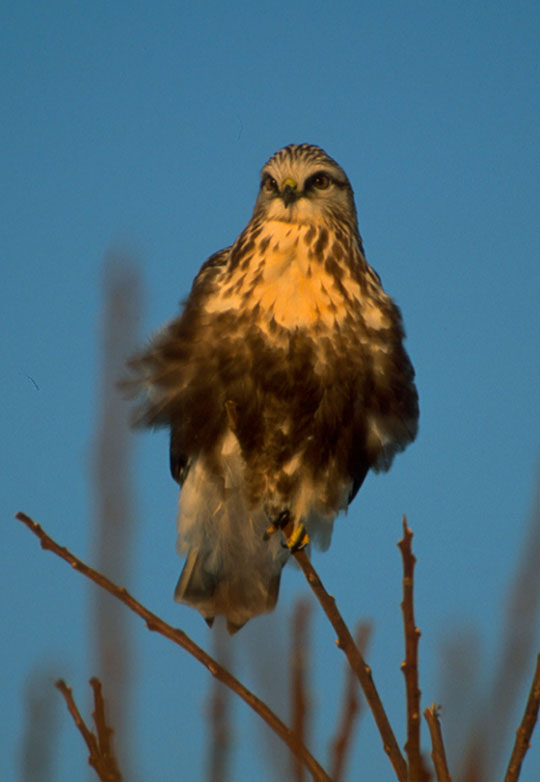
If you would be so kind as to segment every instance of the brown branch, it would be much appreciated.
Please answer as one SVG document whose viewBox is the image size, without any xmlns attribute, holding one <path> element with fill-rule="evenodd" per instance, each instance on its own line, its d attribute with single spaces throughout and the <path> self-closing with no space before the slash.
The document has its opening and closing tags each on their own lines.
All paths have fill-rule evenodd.
<svg viewBox="0 0 540 782">
<path fill-rule="evenodd" d="M 332 759 L 331 775 L 334 782 L 339 782 L 343 778 L 347 756 L 351 743 L 354 726 L 359 714 L 362 702 L 358 696 L 358 682 L 352 669 L 347 663 L 346 670 L 346 676 L 341 719 L 334 739 L 332 743 Z M 356 635 L 356 643 L 361 655 L 365 653 L 371 630 L 371 625 L 366 622 L 359 625 Z"/>
<path fill-rule="evenodd" d="M 505 777 L 505 782 L 515 782 L 519 777 L 521 766 L 527 751 L 530 745 L 530 739 L 537 720 L 540 704 L 540 653 L 537 658 L 536 668 L 528 698 L 523 718 L 517 731 L 515 742 Z"/>
<path fill-rule="evenodd" d="M 118 770 L 116 760 L 113 752 L 111 740 L 114 731 L 107 723 L 105 715 L 105 706 L 102 694 L 101 683 L 98 678 L 94 677 L 90 681 L 93 690 L 94 700 L 94 708 L 93 717 L 96 728 L 98 742 L 100 753 L 104 760 L 115 772 L 120 781 L 121 776 Z M 116 779 L 115 775 L 110 779 Z"/>
<path fill-rule="evenodd" d="M 120 773 L 111 747 L 110 738 L 113 732 L 106 722 L 103 698 L 101 692 L 101 685 L 98 679 L 92 678 L 91 683 L 94 693 L 94 720 L 97 732 L 97 737 L 86 725 L 74 701 L 71 688 L 62 680 L 56 681 L 56 686 L 64 697 L 68 709 L 87 746 L 89 753 L 89 762 L 102 782 L 121 782 L 122 778 Z"/>
<path fill-rule="evenodd" d="M 448 769 L 439 716 L 440 707 L 434 704 L 424 711 L 424 716 L 428 724 L 431 738 L 432 749 L 431 754 L 435 770 L 437 782 L 451 782 L 451 776 Z"/>
<path fill-rule="evenodd" d="M 308 665 L 307 653 L 308 649 L 308 623 L 311 606 L 306 600 L 300 600 L 295 609 L 292 624 L 292 647 L 291 662 L 292 726 L 293 733 L 300 745 L 305 743 L 307 731 L 307 720 L 309 705 L 309 699 L 307 695 L 306 676 Z M 303 764 L 295 750 L 292 757 L 293 763 L 293 778 L 298 782 L 302 782 L 305 778 Z"/>
<path fill-rule="evenodd" d="M 414 608 L 414 568 L 416 559 L 412 552 L 412 542 L 413 534 L 407 523 L 407 518 L 403 516 L 403 537 L 398 544 L 403 559 L 403 597 L 401 605 L 403 617 L 405 640 L 405 659 L 401 667 L 404 675 L 406 688 L 407 720 L 407 740 L 405 746 L 408 759 L 409 779 L 416 780 L 430 779 L 423 762 L 420 747 L 420 691 L 418 683 L 418 646 L 420 635 L 420 629 L 415 625 Z"/>
<path fill-rule="evenodd" d="M 401 753 L 379 695 L 372 678 L 371 671 L 354 642 L 353 638 L 338 609 L 334 598 L 328 594 L 304 549 L 294 551 L 294 557 L 302 570 L 310 586 L 336 633 L 338 637 L 337 645 L 345 654 L 359 681 L 378 728 L 383 743 L 383 747 L 389 758 L 397 777 L 400 782 L 407 782 L 407 768 L 406 763 Z"/>
<path fill-rule="evenodd" d="M 157 632 L 183 648 L 208 669 L 210 673 L 234 691 L 254 711 L 260 716 L 291 750 L 296 749 L 314 779 L 330 782 L 330 778 L 304 745 L 298 746 L 292 732 L 267 706 L 181 630 L 168 624 L 141 604 L 124 588 L 116 585 L 102 574 L 91 568 L 66 549 L 55 542 L 38 524 L 25 514 L 21 512 L 16 514 L 16 518 L 28 527 L 39 539 L 43 549 L 51 551 L 69 564 L 76 570 L 110 593 L 145 621 L 149 630 Z"/>
<path fill-rule="evenodd" d="M 65 698 L 68 710 L 71 715 L 76 726 L 80 732 L 88 748 L 91 759 L 95 757 L 98 751 L 97 740 L 95 736 L 87 727 L 79 712 L 77 707 L 73 699 L 71 688 L 62 680 L 58 680 L 55 685 Z"/>
</svg>

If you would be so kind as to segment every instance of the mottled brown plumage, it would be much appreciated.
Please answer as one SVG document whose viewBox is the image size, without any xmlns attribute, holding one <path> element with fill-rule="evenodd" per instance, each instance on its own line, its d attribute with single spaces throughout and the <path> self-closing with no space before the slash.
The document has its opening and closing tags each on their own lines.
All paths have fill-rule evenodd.
<svg viewBox="0 0 540 782">
<path fill-rule="evenodd" d="M 251 221 L 233 245 L 213 255 L 201 268 L 183 311 L 130 363 L 140 400 L 136 419 L 143 425 L 171 428 L 171 472 L 182 487 L 179 506 L 179 552 L 188 556 L 176 590 L 176 598 L 197 608 L 210 623 L 216 614 L 225 614 L 231 632 L 240 627 L 251 617 L 272 609 L 277 599 L 281 570 L 289 555 L 280 532 L 265 534 L 270 523 L 303 525 L 312 539 L 324 549 L 329 545 L 334 517 L 351 502 L 369 470 L 388 470 L 396 452 L 403 450 L 417 435 L 418 408 L 413 369 L 402 344 L 404 336 L 400 313 L 365 259 L 358 229 L 352 189 L 343 170 L 320 147 L 292 144 L 276 153 L 263 168 L 260 191 Z"/>
</svg>

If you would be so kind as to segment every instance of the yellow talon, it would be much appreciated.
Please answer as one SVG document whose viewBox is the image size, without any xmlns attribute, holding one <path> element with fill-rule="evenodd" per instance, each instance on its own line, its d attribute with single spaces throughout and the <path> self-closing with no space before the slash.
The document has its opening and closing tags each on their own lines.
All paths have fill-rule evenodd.
<svg viewBox="0 0 540 782">
<path fill-rule="evenodd" d="M 299 551 L 310 544 L 310 538 L 303 524 L 288 518 L 285 524 L 281 523 L 284 519 L 283 515 L 275 521 L 270 523 L 267 527 L 264 534 L 264 540 L 268 540 L 272 535 L 279 531 L 283 532 L 284 544 L 291 552 Z"/>
<path fill-rule="evenodd" d="M 287 547 L 293 552 L 301 550 L 310 544 L 310 538 L 303 524 L 301 523 L 295 523 L 290 534 L 285 531 L 285 538 Z"/>
</svg>

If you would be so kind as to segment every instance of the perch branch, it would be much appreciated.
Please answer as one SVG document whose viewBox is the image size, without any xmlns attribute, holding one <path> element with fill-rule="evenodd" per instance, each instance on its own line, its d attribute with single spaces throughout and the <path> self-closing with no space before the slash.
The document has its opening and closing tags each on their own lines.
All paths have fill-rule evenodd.
<svg viewBox="0 0 540 782">
<path fill-rule="evenodd" d="M 231 689 L 254 711 L 258 714 L 292 751 L 297 751 L 314 779 L 331 782 L 330 778 L 304 745 L 299 745 L 293 733 L 267 706 L 181 630 L 168 624 L 141 604 L 124 588 L 117 585 L 81 561 L 66 548 L 59 545 L 43 530 L 41 526 L 25 514 L 20 512 L 15 517 L 29 528 L 39 539 L 43 549 L 50 550 L 100 587 L 107 591 L 122 602 L 132 611 L 144 620 L 149 630 L 159 633 L 187 651 L 209 670 L 211 674 Z"/>
<path fill-rule="evenodd" d="M 327 592 L 303 548 L 294 552 L 294 557 L 302 570 L 310 586 L 336 633 L 338 637 L 337 645 L 345 654 L 359 681 L 378 728 L 383 743 L 383 747 L 389 758 L 399 782 L 407 782 L 407 767 L 396 740 L 372 677 L 370 668 L 363 658 L 354 641 L 349 630 L 338 609 L 334 598 Z"/>
</svg>

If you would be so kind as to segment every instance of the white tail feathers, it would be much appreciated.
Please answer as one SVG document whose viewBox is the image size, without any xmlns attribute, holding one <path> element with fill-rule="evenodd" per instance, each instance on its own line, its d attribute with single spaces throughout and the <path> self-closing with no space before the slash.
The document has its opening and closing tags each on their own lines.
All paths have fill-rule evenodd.
<svg viewBox="0 0 540 782">
<path fill-rule="evenodd" d="M 244 464 L 236 437 L 229 431 L 223 442 L 217 462 L 201 456 L 193 462 L 180 494 L 178 522 L 178 552 L 188 556 L 175 591 L 175 600 L 195 607 L 210 624 L 217 614 L 225 615 L 229 632 L 234 632 L 244 625 L 250 618 L 273 609 L 277 601 L 281 571 L 288 557 L 288 550 L 283 546 L 280 534 L 265 538 L 268 519 L 263 507 L 249 507 L 245 494 Z"/>
</svg>

